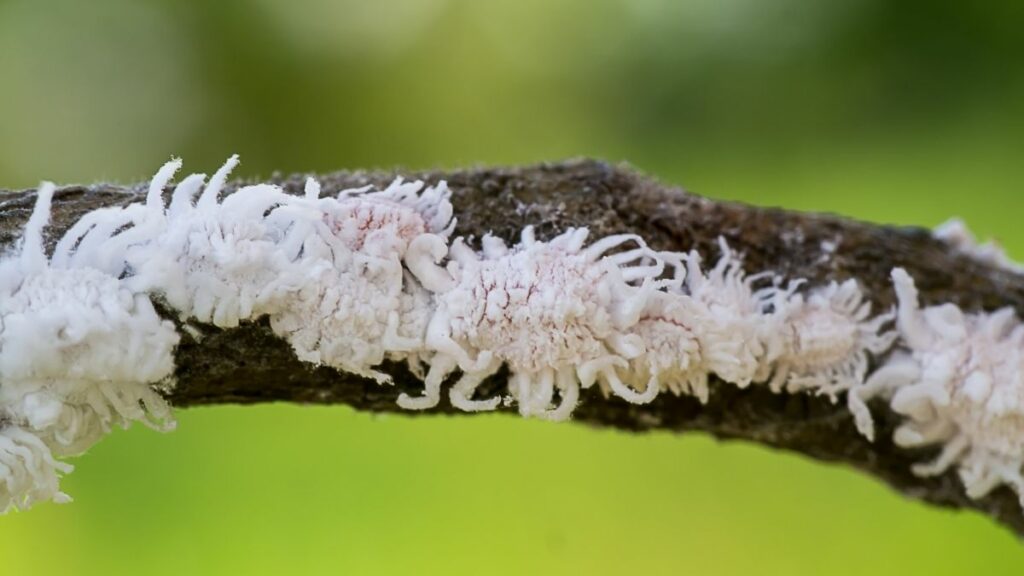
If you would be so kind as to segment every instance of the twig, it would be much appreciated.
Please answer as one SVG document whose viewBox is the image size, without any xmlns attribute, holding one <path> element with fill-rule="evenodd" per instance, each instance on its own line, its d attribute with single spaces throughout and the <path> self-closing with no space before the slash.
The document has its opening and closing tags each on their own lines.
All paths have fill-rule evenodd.
<svg viewBox="0 0 1024 576">
<path fill-rule="evenodd" d="M 458 224 L 455 234 L 480 236 L 487 231 L 513 243 L 524 225 L 535 224 L 539 238 L 549 238 L 571 226 L 589 226 L 594 237 L 623 232 L 639 233 L 656 249 L 716 254 L 719 235 L 742 255 L 747 272 L 766 270 L 818 284 L 856 277 L 875 310 L 885 310 L 895 303 L 889 271 L 902 266 L 914 277 L 924 305 L 952 302 L 967 311 L 993 310 L 1008 305 L 1024 313 L 1024 277 L 965 257 L 923 229 L 872 225 L 827 215 L 798 213 L 708 200 L 662 184 L 627 167 L 582 160 L 526 167 L 403 174 L 434 182 L 445 178 L 452 189 Z M 578 422 L 630 430 L 704 431 L 722 439 L 742 439 L 850 465 L 883 480 L 907 496 L 947 507 L 977 509 L 1024 536 L 1024 517 L 1015 494 L 1004 486 L 978 502 L 968 498 L 954 470 L 936 478 L 918 478 L 911 473 L 911 464 L 927 459 L 935 450 L 905 450 L 892 445 L 891 436 L 898 419 L 881 403 L 874 404 L 878 439 L 873 444 L 859 435 L 844 404 L 804 394 L 775 394 L 756 384 L 744 390 L 714 380 L 709 402 L 703 406 L 694 398 L 661 394 L 652 404 L 637 406 L 616 398 L 598 399 L 596 389 L 586 391 L 573 417 Z M 228 331 L 204 326 L 199 336 L 185 331 L 177 355 L 177 386 L 167 397 L 177 407 L 278 401 L 348 405 L 366 411 L 398 411 L 394 399 L 403 391 L 416 395 L 423 385 L 400 364 L 387 364 L 382 369 L 396 379 L 393 388 L 327 368 L 314 369 L 296 359 L 287 343 L 273 335 L 268 325 L 258 321 Z M 102 185 L 65 187 L 56 194 L 49 238 L 56 239 L 84 213 L 100 207 L 123 205 L 141 199 L 144 187 Z M 8 248 L 17 239 L 34 203 L 34 191 L 0 192 L 0 248 Z M 368 184 L 386 185 L 396 173 L 357 171 L 319 175 L 325 194 Z M 291 193 L 301 193 L 305 175 L 273 178 Z M 482 386 L 481 393 L 497 392 L 507 374 L 501 372 Z M 459 413 L 444 402 L 436 411 Z"/>
</svg>

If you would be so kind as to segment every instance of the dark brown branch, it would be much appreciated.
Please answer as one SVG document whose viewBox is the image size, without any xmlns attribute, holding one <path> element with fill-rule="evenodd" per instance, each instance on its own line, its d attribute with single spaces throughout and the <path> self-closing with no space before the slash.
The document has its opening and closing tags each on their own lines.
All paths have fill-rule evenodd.
<svg viewBox="0 0 1024 576">
<path fill-rule="evenodd" d="M 618 232 L 638 232 L 656 249 L 684 251 L 695 247 L 710 258 L 718 253 L 716 238 L 721 235 L 744 256 L 747 271 L 769 270 L 818 283 L 856 277 L 878 311 L 895 303 L 889 276 L 892 267 L 904 266 L 917 281 L 923 305 L 953 302 L 970 311 L 994 309 L 1009 305 L 1024 312 L 1024 278 L 959 256 L 923 229 L 871 225 L 825 215 L 796 213 L 707 200 L 661 184 L 630 169 L 588 160 L 528 167 L 421 173 L 417 176 L 432 182 L 445 178 L 453 190 L 459 234 L 479 236 L 489 231 L 513 243 L 524 225 L 534 224 L 541 238 L 551 237 L 570 226 L 588 226 L 595 237 Z M 616 398 L 601 399 L 594 389 L 584 394 L 575 421 L 630 430 L 701 430 L 721 438 L 748 440 L 855 467 L 881 479 L 908 496 L 944 506 L 977 509 L 1024 535 L 1024 517 L 1014 493 L 1003 487 L 979 502 L 968 499 L 954 471 L 930 480 L 913 476 L 910 465 L 934 455 L 934 450 L 899 450 L 890 440 L 896 420 L 881 402 L 874 405 L 879 440 L 871 444 L 858 434 L 844 405 L 803 394 L 774 394 L 756 384 L 744 390 L 718 382 L 706 407 L 692 398 L 662 394 L 654 403 L 637 407 Z M 178 385 L 169 398 L 178 407 L 213 404 L 269 402 L 342 403 L 361 410 L 396 411 L 395 399 L 400 391 L 416 392 L 422 385 L 400 364 L 384 367 L 396 379 L 396 387 L 387 387 L 326 368 L 315 369 L 297 361 L 286 343 L 274 336 L 263 321 L 230 330 L 207 329 L 199 342 L 186 334 L 178 351 Z M 63 188 L 56 197 L 50 237 L 55 239 L 83 213 L 99 207 L 125 204 L 139 199 L 143 187 L 96 186 Z M 15 242 L 33 204 L 33 192 L 0 192 L 0 248 Z M 372 183 L 384 185 L 394 177 L 393 172 L 340 172 L 320 177 L 325 193 Z M 304 175 L 274 178 L 293 193 L 300 193 Z M 822 258 L 822 241 L 836 244 L 831 258 Z M 496 391 L 506 375 L 501 373 L 484 386 Z M 446 404 L 434 412 L 456 412 Z"/>
</svg>

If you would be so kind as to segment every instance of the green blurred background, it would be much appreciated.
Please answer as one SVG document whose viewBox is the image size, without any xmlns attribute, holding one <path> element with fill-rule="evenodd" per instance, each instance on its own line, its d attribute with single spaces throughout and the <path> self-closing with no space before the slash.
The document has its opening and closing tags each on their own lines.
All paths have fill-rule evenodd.
<svg viewBox="0 0 1024 576">
<path fill-rule="evenodd" d="M 28 187 L 45 178 L 60 182 L 141 181 L 172 154 L 184 157 L 186 170 L 212 172 L 233 151 L 243 157 L 242 174 L 402 165 L 411 168 L 523 163 L 585 155 L 629 163 L 705 195 L 806 210 L 827 210 L 875 221 L 932 226 L 958 213 L 982 236 L 996 236 L 1019 256 L 1024 250 L 1021 150 L 1024 134 L 1024 9 L 1019 2 L 672 0 L 479 1 L 455 0 L 151 1 L 0 1 L 0 187 Z M 905 501 L 883 485 L 849 470 L 738 443 L 719 443 L 697 434 L 639 436 L 501 417 L 374 417 L 347 408 L 280 406 L 199 408 L 181 413 L 179 431 L 165 437 L 141 428 L 115 434 L 79 460 L 64 487 L 79 501 L 0 517 L 0 574 L 74 574 L 601 573 L 610 574 L 1022 574 L 1024 550 L 1008 532 L 976 514 L 948 512 Z"/>
</svg>

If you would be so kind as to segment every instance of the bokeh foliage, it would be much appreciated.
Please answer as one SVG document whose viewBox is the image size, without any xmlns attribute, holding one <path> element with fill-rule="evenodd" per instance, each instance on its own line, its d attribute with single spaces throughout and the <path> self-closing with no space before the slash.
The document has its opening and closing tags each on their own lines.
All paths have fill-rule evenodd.
<svg viewBox="0 0 1024 576">
<path fill-rule="evenodd" d="M 242 175 L 398 165 L 413 168 L 535 162 L 584 155 L 631 163 L 661 178 L 707 195 L 799 209 L 835 211 L 864 219 L 931 226 L 956 213 L 984 236 L 995 235 L 1016 254 L 1024 254 L 1024 232 L 1014 219 L 1023 212 L 1024 8 L 1019 2 L 672 0 L 598 0 L 479 2 L 468 0 L 226 0 L 220 1 L 0 0 L 0 187 L 26 187 L 46 178 L 62 182 L 143 180 L 172 154 L 183 156 L 187 170 L 212 172 L 231 151 L 243 155 Z M 7 574 L 433 573 L 868 574 L 1020 574 L 1024 551 L 1008 532 L 973 514 L 948 512 L 905 501 L 877 482 L 847 470 L 748 445 L 661 434 L 639 436 L 501 417 L 445 418 L 376 417 L 337 407 L 260 406 L 199 409 L 181 413 L 179 432 L 164 437 L 140 428 L 115 435 L 75 462 L 79 468 L 64 485 L 80 501 L 0 518 L 0 573 Z"/>
</svg>

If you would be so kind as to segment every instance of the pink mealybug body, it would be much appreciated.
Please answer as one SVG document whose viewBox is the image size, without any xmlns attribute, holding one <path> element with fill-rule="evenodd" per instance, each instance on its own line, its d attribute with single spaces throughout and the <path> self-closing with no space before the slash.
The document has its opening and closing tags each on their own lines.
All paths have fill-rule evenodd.
<svg viewBox="0 0 1024 576">
<path fill-rule="evenodd" d="M 829 396 L 834 402 L 838 393 L 846 392 L 863 385 L 868 368 L 869 354 L 878 355 L 888 350 L 898 335 L 893 331 L 881 331 L 883 326 L 894 318 L 894 311 L 871 317 L 870 303 L 864 301 L 863 295 L 855 280 L 850 279 L 842 283 L 832 282 L 825 286 L 810 290 L 806 295 L 798 292 L 803 281 L 791 282 L 788 288 L 773 290 L 769 299 L 782 337 L 773 358 L 773 375 L 769 385 L 773 392 L 795 392 L 808 390 Z"/>
<path fill-rule="evenodd" d="M 293 200 L 271 212 L 267 219 L 278 230 L 275 236 L 289 260 L 299 264 L 295 270 L 301 277 L 280 309 L 269 316 L 273 330 L 290 341 L 300 360 L 324 364 L 388 383 L 391 378 L 373 368 L 387 358 L 408 360 L 415 372 L 422 360 L 423 339 L 431 309 L 430 297 L 417 280 L 416 273 L 425 266 L 429 268 L 446 250 L 446 240 L 454 226 L 446 183 L 424 188 L 423 182 L 404 183 L 399 179 L 383 191 L 372 192 L 365 189 L 342 191 L 337 197 L 320 198 L 320 185 L 313 180 L 307 181 L 305 198 Z"/>
<path fill-rule="evenodd" d="M 651 389 L 667 389 L 677 395 L 684 394 L 696 396 L 703 403 L 707 402 L 709 394 L 707 369 L 702 362 L 701 347 L 697 330 L 700 312 L 695 302 L 686 294 L 659 291 L 652 294 L 638 321 L 631 330 L 643 343 L 645 352 L 627 361 L 627 365 L 619 370 L 620 376 L 631 388 L 651 393 Z"/>
<path fill-rule="evenodd" d="M 615 370 L 644 351 L 641 339 L 630 332 L 651 294 L 657 290 L 664 263 L 659 254 L 647 248 L 637 236 L 629 235 L 609 236 L 585 248 L 587 229 L 571 229 L 548 242 L 535 241 L 532 227 L 525 228 L 519 245 L 510 248 L 493 236 L 484 236 L 482 256 L 469 248 L 459 239 L 451 246 L 447 280 L 440 278 L 427 287 L 435 292 L 437 307 L 427 332 L 426 347 L 433 351 L 424 398 L 400 397 L 399 404 L 410 409 L 425 409 L 438 403 L 442 380 L 458 366 L 464 373 L 449 394 L 454 405 L 465 410 L 488 410 L 496 408 L 501 399 L 471 400 L 475 387 L 506 363 L 511 371 L 509 390 L 523 415 L 554 419 L 567 419 L 578 401 L 580 385 L 585 388 L 598 381 L 611 392 L 633 402 L 648 402 L 658 390 L 640 394 L 623 383 Z M 633 240 L 640 248 L 608 256 L 604 253 Z M 562 401 L 552 408 L 556 391 Z"/>
</svg>

